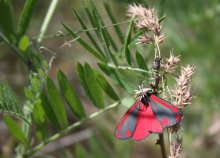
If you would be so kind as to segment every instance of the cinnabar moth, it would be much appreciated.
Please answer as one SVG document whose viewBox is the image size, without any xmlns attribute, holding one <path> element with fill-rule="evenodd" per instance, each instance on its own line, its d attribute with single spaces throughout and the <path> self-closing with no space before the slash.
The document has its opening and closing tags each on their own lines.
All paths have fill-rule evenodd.
<svg viewBox="0 0 220 158">
<path fill-rule="evenodd" d="M 135 102 L 129 109 L 125 114 L 119 123 L 116 128 L 115 133 L 116 138 L 120 139 L 124 139 L 131 138 L 135 140 L 142 140 L 152 133 L 162 133 L 164 128 L 169 127 L 178 123 L 181 121 L 183 115 L 180 109 L 174 106 L 174 105 L 152 93 L 147 92 L 142 96 L 137 98 Z"/>
</svg>

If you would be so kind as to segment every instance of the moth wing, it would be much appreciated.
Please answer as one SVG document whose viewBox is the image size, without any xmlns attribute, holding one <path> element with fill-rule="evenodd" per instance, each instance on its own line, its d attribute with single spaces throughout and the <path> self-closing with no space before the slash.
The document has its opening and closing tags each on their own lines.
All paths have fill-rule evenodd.
<svg viewBox="0 0 220 158">
<path fill-rule="evenodd" d="M 161 133 L 163 130 L 163 128 L 155 115 L 152 109 L 150 105 L 149 107 L 150 102 L 146 103 L 144 103 L 140 100 L 142 99 L 137 99 L 135 103 L 129 109 L 123 117 L 121 121 L 119 123 L 116 128 L 115 133 L 116 138 L 122 139 L 126 139 L 132 137 L 132 139 L 137 140 L 142 140 L 147 137 L 147 136 L 153 132 L 156 133 Z"/>
<path fill-rule="evenodd" d="M 115 130 L 115 134 L 116 138 L 121 139 L 126 139 L 132 137 L 133 134 L 136 128 L 137 121 L 139 110 L 138 106 L 140 106 L 141 100 L 139 97 L 135 102 L 129 109 L 125 114 L 118 124 Z"/>
<path fill-rule="evenodd" d="M 149 98 L 153 112 L 163 127 L 169 127 L 178 123 L 181 121 L 183 115 L 180 109 L 176 107 L 172 104 L 157 96 L 153 94 L 151 94 Z"/>
<path fill-rule="evenodd" d="M 150 103 L 149 101 L 147 107 L 143 110 L 141 110 L 139 111 L 137 120 L 136 127 L 135 131 L 132 137 L 135 140 L 142 140 L 148 136 L 149 134 L 154 133 L 161 133 L 163 130 L 163 128 L 153 112 L 151 105 L 150 107 Z M 141 105 L 146 105 L 142 103 Z"/>
</svg>

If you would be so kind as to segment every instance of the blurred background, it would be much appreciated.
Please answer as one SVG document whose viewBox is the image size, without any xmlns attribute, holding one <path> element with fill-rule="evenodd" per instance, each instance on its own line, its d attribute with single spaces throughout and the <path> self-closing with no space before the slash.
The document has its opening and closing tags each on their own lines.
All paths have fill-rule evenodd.
<svg viewBox="0 0 220 158">
<path fill-rule="evenodd" d="M 183 133 L 184 137 L 184 145 L 181 158 L 205 158 L 209 157 L 216 158 L 220 158 L 220 97 L 219 93 L 220 87 L 219 81 L 220 73 L 220 68 L 219 64 L 220 56 L 220 45 L 219 41 L 220 31 L 220 2 L 217 0 L 207 1 L 209 0 L 186 0 L 182 1 L 170 0 L 132 0 L 109 0 L 108 2 L 118 22 L 126 21 L 126 9 L 129 4 L 134 2 L 143 4 L 146 6 L 155 7 L 159 13 L 163 13 L 167 16 L 163 22 L 163 28 L 166 38 L 161 47 L 162 55 L 168 56 L 171 49 L 175 55 L 181 55 L 182 65 L 187 64 L 194 64 L 196 67 L 196 73 L 192 83 L 192 87 L 195 97 L 191 105 L 184 109 Z M 116 111 L 111 111 L 85 124 L 71 134 L 47 146 L 40 154 L 45 154 L 49 157 L 83 157 L 82 155 L 86 155 L 85 157 L 104 158 L 102 157 L 139 158 L 156 158 L 160 157 L 160 147 L 155 145 L 157 135 L 152 135 L 144 141 L 136 142 L 131 140 L 121 141 L 115 139 L 113 134 L 116 124 L 127 108 L 120 106 Z M 78 80 L 76 76 L 76 63 L 86 61 L 92 64 L 96 64 L 94 58 L 86 53 L 77 43 L 72 43 L 71 47 L 61 47 L 68 38 L 64 37 L 49 37 L 44 39 L 42 45 L 54 52 L 57 52 L 57 56 L 53 64 L 50 72 L 50 76 L 55 78 L 58 69 L 62 69 L 72 81 L 74 87 L 78 89 L 80 93 L 81 89 L 78 85 Z M 6 79 L 20 98 L 23 98 L 23 87 L 27 85 L 28 77 L 26 68 L 4 43 L 0 43 L 0 79 Z M 61 23 L 63 23 L 75 30 L 80 30 L 81 28 L 73 13 L 73 9 L 76 9 L 87 22 L 89 23 L 83 8 L 83 2 L 79 0 L 63 0 L 59 2 L 46 34 L 49 35 L 55 35 L 60 31 L 64 30 Z M 49 5 L 51 1 L 38 1 L 27 34 L 34 42 L 38 34 Z M 0 157 L 12 157 L 14 151 L 15 141 L 8 133 L 7 129 L 2 121 L 0 123 Z M 93 0 L 106 25 L 111 24 L 103 7 L 103 0 Z M 12 2 L 13 8 L 13 13 L 15 22 L 17 21 L 25 1 L 21 0 Z M 123 24 L 119 26 L 125 33 L 127 29 L 127 24 Z M 80 94 L 83 99 L 86 105 L 88 99 L 84 94 Z M 91 111 L 95 109 L 87 109 L 87 111 Z M 38 157 L 47 157 L 42 155 Z M 119 48 L 122 45 L 118 44 Z"/>
</svg>

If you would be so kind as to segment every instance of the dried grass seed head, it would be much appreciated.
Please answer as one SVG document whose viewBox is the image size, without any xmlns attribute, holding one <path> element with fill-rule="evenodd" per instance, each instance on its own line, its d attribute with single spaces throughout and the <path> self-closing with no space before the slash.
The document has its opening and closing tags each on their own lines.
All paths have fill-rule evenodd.
<svg viewBox="0 0 220 158">
<path fill-rule="evenodd" d="M 173 141 L 171 144 L 171 152 L 169 156 L 167 157 L 170 158 L 178 158 L 179 155 L 182 150 L 183 143 L 183 139 L 181 138 L 177 138 L 175 144 Z"/>
<path fill-rule="evenodd" d="M 146 34 L 142 35 L 138 40 L 138 43 L 145 44 L 150 44 L 154 43 L 154 41 L 153 37 L 149 36 L 151 35 Z"/>
<path fill-rule="evenodd" d="M 195 66 L 192 66 L 188 65 L 186 66 L 181 68 L 181 73 L 179 77 L 177 79 L 176 77 L 177 84 L 176 88 L 172 91 L 172 94 L 175 99 L 174 105 L 175 105 L 180 108 L 182 108 L 186 106 L 187 105 L 191 104 L 191 101 L 193 97 L 189 86 L 189 83 L 192 77 L 192 76 L 195 72 Z"/>
<path fill-rule="evenodd" d="M 181 74 L 178 79 L 177 77 L 176 80 L 178 84 L 178 85 L 182 87 L 187 85 L 191 79 L 192 76 L 195 72 L 195 66 L 192 66 L 188 65 L 186 66 L 181 68 Z"/>
<path fill-rule="evenodd" d="M 138 42 L 139 43 L 148 45 L 149 44 L 158 43 L 158 44 L 162 43 L 164 39 L 164 35 L 162 34 L 161 34 L 158 36 L 154 36 L 154 37 L 147 33 L 145 33 L 145 34 L 139 37 Z"/>
<path fill-rule="evenodd" d="M 168 73 L 174 73 L 175 70 L 177 66 L 177 64 L 180 60 L 180 56 L 175 56 L 171 53 L 170 52 L 170 57 L 166 59 L 164 60 L 166 60 L 165 64 L 162 65 L 164 69 L 165 72 Z"/>
<path fill-rule="evenodd" d="M 127 16 L 132 18 L 135 17 L 136 19 L 135 23 L 137 28 L 143 30 L 150 30 L 154 32 L 155 34 L 159 36 L 161 33 L 161 26 L 157 17 L 155 13 L 155 9 L 153 8 L 145 8 L 143 5 L 139 4 L 133 4 L 128 6 L 127 15 Z"/>
</svg>

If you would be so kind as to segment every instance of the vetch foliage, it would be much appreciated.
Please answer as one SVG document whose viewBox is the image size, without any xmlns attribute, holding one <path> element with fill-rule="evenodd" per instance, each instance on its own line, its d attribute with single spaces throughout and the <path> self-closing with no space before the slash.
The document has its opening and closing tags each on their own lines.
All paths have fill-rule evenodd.
<svg viewBox="0 0 220 158">
<path fill-rule="evenodd" d="M 88 62 L 82 63 L 78 62 L 76 66 L 78 79 L 86 95 L 90 101 L 88 105 L 84 105 L 84 101 L 79 97 L 78 93 L 65 73 L 61 69 L 57 73 L 57 78 L 53 79 L 48 75 L 55 55 L 54 53 L 49 62 L 45 59 L 44 54 L 49 52 L 40 52 L 41 42 L 57 4 L 56 0 L 52 1 L 44 21 L 35 46 L 26 34 L 37 0 L 26 1 L 18 21 L 15 32 L 9 1 L 0 1 L 0 6 L 8 20 L 5 20 L 0 14 L 1 26 L 0 38 L 29 69 L 29 85 L 24 88 L 25 101 L 23 105 L 19 105 L 19 101 L 6 81 L 0 81 L 0 112 L 4 114 L 4 120 L 10 132 L 19 142 L 16 152 L 16 158 L 27 157 L 31 157 L 48 144 L 57 140 L 70 133 L 85 122 L 94 118 L 109 110 L 116 108 L 120 104 L 127 106 L 132 101 L 132 97 L 126 97 L 134 95 L 134 89 L 141 83 L 148 86 L 167 99 L 171 99 L 174 105 L 182 109 L 191 102 L 192 96 L 189 83 L 195 71 L 194 66 L 188 66 L 182 67 L 180 76 L 175 76 L 177 83 L 174 90 L 170 91 L 167 82 L 167 75 L 176 75 L 181 57 L 170 54 L 170 58 L 164 58 L 160 50 L 160 45 L 164 40 L 164 35 L 162 31 L 162 23 L 163 17 L 158 18 L 154 8 L 146 8 L 141 5 L 129 5 L 127 13 L 130 19 L 124 22 L 117 22 L 116 18 L 113 13 L 108 3 L 104 3 L 105 10 L 112 24 L 106 25 L 96 6 L 93 2 L 86 4 L 84 10 L 90 23 L 89 25 L 83 20 L 79 12 L 74 10 L 76 18 L 81 26 L 82 30 L 76 31 L 65 24 L 61 24 L 67 33 L 61 36 L 70 36 L 88 53 L 96 59 L 96 67 Z M 182 138 L 180 137 L 174 141 L 172 139 L 173 132 L 178 133 L 180 126 L 173 126 L 168 130 L 170 149 L 170 158 L 177 158 L 182 146 Z M 93 154 L 102 157 L 103 153 L 99 149 L 99 144 L 94 140 L 90 141 Z M 139 50 L 143 50 L 148 46 L 154 48 L 153 55 L 146 58 L 146 53 Z M 166 156 L 163 138 L 163 134 L 159 135 L 162 154 Z M 77 145 L 77 155 L 88 155 L 82 146 Z M 84 106 L 94 106 L 97 111 L 90 114 Z M 120 25 L 127 24 L 127 30 L 121 30 Z M 49 131 L 48 127 L 55 127 L 55 134 Z M 114 33 L 110 33 L 108 27 L 114 27 Z M 11 118 L 11 116 L 18 118 L 20 122 Z M 81 37 L 82 32 L 86 35 L 85 39 Z M 150 69 L 148 61 L 153 61 Z M 59 85 L 54 84 L 56 79 Z M 115 38 L 119 39 L 119 44 Z M 73 122 L 70 117 L 74 118 Z M 70 112 L 66 111 L 70 108 Z"/>
</svg>

